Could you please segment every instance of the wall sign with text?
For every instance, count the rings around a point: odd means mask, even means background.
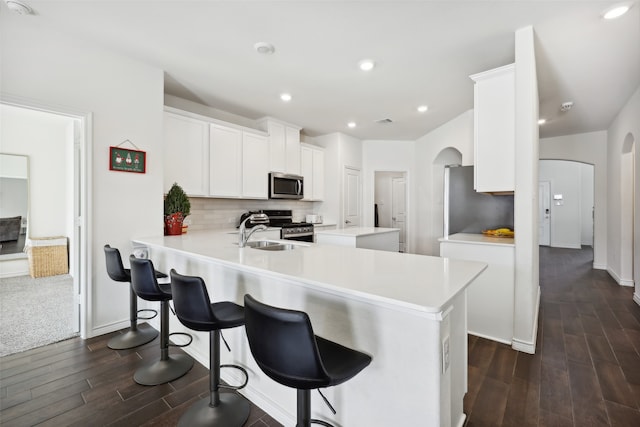
[[[110,149],[110,165],[109,169],[115,171],[119,171],[141,173],[146,173],[146,152],[137,150],[134,150],[111,146]]]

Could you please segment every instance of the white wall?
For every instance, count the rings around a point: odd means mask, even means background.
[[[441,183],[434,186],[434,169],[440,170],[443,177],[444,171],[444,166],[436,161],[443,150],[454,149],[460,154],[463,165],[473,165],[474,159],[474,141],[473,110],[469,110],[417,140],[415,148],[415,188],[411,196],[415,201],[415,213],[411,215],[416,219],[418,226],[414,228],[415,253],[435,256],[439,256],[439,247],[438,238],[442,237],[442,210],[437,200],[442,200],[443,187]]]
[[[86,219],[90,225],[90,275],[86,284],[88,293],[82,296],[90,299],[91,310],[88,314],[87,336],[97,335],[127,326],[129,289],[126,285],[113,282],[107,277],[104,260],[103,245],[108,243],[121,249],[126,259],[131,249],[130,239],[137,235],[156,235],[162,232],[162,131],[163,109],[163,71],[159,69],[108,52],[86,41],[73,39],[37,26],[37,21],[14,14],[1,14],[0,19],[0,48],[3,56],[1,65],[2,85],[2,96],[21,99],[28,103],[92,114],[93,119],[90,139],[92,143],[90,194],[92,198],[90,217]],[[109,147],[119,144],[127,138],[147,153],[147,174],[138,174],[108,171]]]
[[[317,203],[317,213],[322,214],[325,222],[337,223],[338,228],[343,228],[344,224],[343,217],[343,202],[342,198],[343,188],[343,176],[345,167],[350,167],[358,169],[362,171],[363,165],[363,152],[362,141],[356,138],[337,132],[331,134],[319,136],[314,138],[316,144],[325,148],[325,196],[324,201]]]
[[[415,200],[414,167],[415,141],[393,141],[367,140],[362,143],[363,150],[363,226],[374,226],[374,209],[376,184],[375,183],[375,171],[381,171],[406,172],[408,225],[406,235],[408,246],[405,250],[409,253],[415,253],[415,241],[412,237],[416,216],[413,212],[416,205]],[[391,203],[389,199],[388,209],[390,218]]]
[[[571,161],[553,160],[540,160],[539,165],[539,181],[550,181],[551,201],[551,220],[550,227],[551,233],[550,246],[556,247],[580,249],[584,240],[588,240],[591,235],[592,226],[591,211],[593,204],[593,176],[592,172],[593,166]],[[559,205],[552,195],[562,195],[563,199]]]
[[[593,132],[541,139],[539,156],[540,160],[547,159],[570,160],[594,165],[594,204],[595,208],[594,219],[594,253],[593,268],[607,269],[607,249],[608,245],[607,228],[608,193],[607,186],[607,131],[602,131]]]
[[[514,209],[514,228],[516,232],[515,247],[515,308],[513,349],[534,353],[536,346],[537,320],[540,290],[539,281],[538,215],[537,209],[539,141],[538,128],[538,108],[539,104],[535,52],[535,35],[532,27],[526,27],[516,31],[515,38],[515,182]]]
[[[29,158],[29,178],[30,220],[29,229],[30,237],[70,236],[73,230],[67,227],[67,218],[73,214],[67,211],[67,200],[73,197],[73,184],[67,175],[68,169],[73,169],[73,158],[67,157],[67,147],[73,145],[73,140],[68,139],[67,130],[73,120],[68,117],[4,105],[0,105],[0,120],[2,124],[0,131],[0,152],[25,155]]]
[[[640,305],[640,233],[636,232],[640,229],[640,173],[638,169],[640,165],[640,151],[637,147],[640,135],[640,86],[618,114],[607,131],[607,232],[607,268],[610,274],[620,283],[622,280],[621,276],[623,260],[632,257],[628,249],[622,247],[622,216],[621,207],[623,203],[623,198],[628,199],[633,197],[629,194],[622,194],[621,171],[624,141],[634,141],[636,146],[635,153],[635,175],[634,196],[635,206],[634,229],[636,230],[632,245],[637,249],[633,252],[633,278],[636,288],[634,298]]]

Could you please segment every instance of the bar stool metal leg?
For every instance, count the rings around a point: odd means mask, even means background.
[[[220,427],[238,427],[243,426],[249,416],[250,410],[250,405],[247,400],[237,393],[220,393],[220,330],[211,330],[210,335],[210,395],[208,399],[203,399],[190,407],[182,416],[179,421],[178,426],[183,427],[217,426]]]
[[[161,301],[161,308],[160,312],[161,318],[161,332],[160,339],[161,355],[160,359],[149,365],[139,368],[134,375],[134,379],[138,384],[145,385],[157,385],[166,383],[182,376],[188,372],[192,367],[194,363],[193,359],[185,354],[169,354],[169,301]]]
[[[158,332],[152,328],[138,329],[137,324],[138,318],[137,297],[131,285],[129,285],[130,291],[130,329],[126,332],[110,339],[107,345],[110,348],[116,350],[121,350],[134,348],[152,341],[158,336]]]

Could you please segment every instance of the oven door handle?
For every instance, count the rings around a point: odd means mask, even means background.
[[[304,237],[313,236],[314,233],[312,232],[306,232],[304,233],[297,233],[285,234],[283,235],[283,239],[286,239],[290,237]]]

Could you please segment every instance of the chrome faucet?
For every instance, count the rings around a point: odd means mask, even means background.
[[[266,214],[262,213],[257,213],[251,215],[241,222],[239,229],[239,237],[238,244],[240,248],[245,247],[246,243],[252,234],[257,231],[262,230],[266,230],[267,226],[263,224],[269,224],[269,218]],[[249,220],[258,224],[250,229],[247,234],[246,227],[246,222]]]

